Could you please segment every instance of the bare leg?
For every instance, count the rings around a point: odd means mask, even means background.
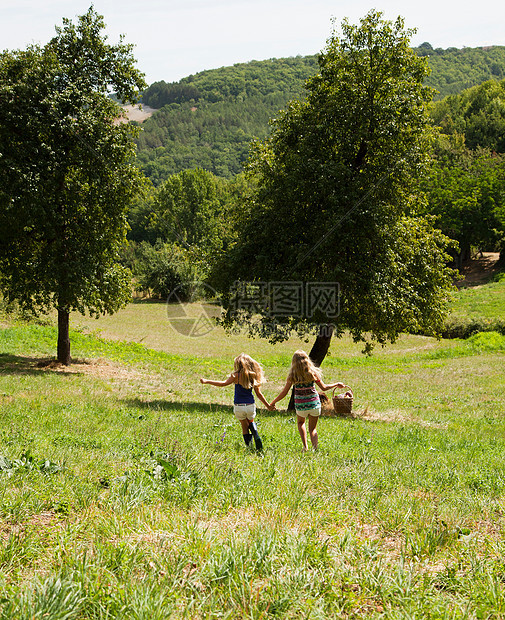
[[[298,429],[302,442],[303,446],[303,450],[305,453],[308,449],[307,438],[307,434],[305,424],[305,418],[301,417],[302,416],[297,415],[297,421]]]
[[[312,445],[313,449],[317,451],[318,445],[318,434],[316,428],[319,416],[314,416],[308,415],[309,427],[309,432]]]
[[[244,434],[248,434],[249,432],[249,420],[245,419],[241,419],[240,421],[242,429],[242,433]]]
[[[249,431],[249,420],[245,419],[247,420],[240,420],[244,441],[247,447],[248,446],[249,446],[252,439],[252,436]]]

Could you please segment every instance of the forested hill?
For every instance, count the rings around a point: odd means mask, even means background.
[[[138,159],[146,173],[156,185],[165,180],[169,175],[185,169],[201,167],[223,177],[230,177],[240,172],[247,157],[251,140],[267,136],[269,121],[294,97],[303,95],[305,80],[316,72],[318,67],[316,56],[310,56],[251,62],[199,73],[172,84],[161,82],[154,83],[144,92],[143,101],[148,106],[161,109],[142,124],[143,131],[138,141],[139,150]]]
[[[184,78],[176,83],[155,82],[143,93],[143,103],[159,110],[142,124],[143,131],[138,140],[138,162],[156,186],[180,170],[201,167],[221,177],[230,177],[240,172],[248,155],[250,142],[268,134],[268,122],[295,97],[304,95],[304,81],[318,70],[317,56],[300,57],[255,61],[203,72]],[[425,43],[415,50],[419,55],[427,56],[432,72],[425,82],[438,91],[437,99],[456,93],[489,79],[505,79],[505,47],[433,49],[429,43]]]

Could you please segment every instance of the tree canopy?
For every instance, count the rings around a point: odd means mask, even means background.
[[[449,135],[460,134],[464,135],[466,146],[472,150],[478,147],[487,148],[499,153],[505,153],[505,79],[501,81],[489,80],[455,95],[449,96],[434,105],[431,114],[436,125],[440,127],[442,133]]]
[[[227,182],[202,169],[184,171],[168,178],[160,187],[155,197],[150,225],[156,232],[156,236],[185,247],[198,247],[201,253],[208,255],[223,249],[229,236],[229,229],[227,208],[228,192]]]
[[[429,172],[423,184],[428,197],[427,212],[435,215],[437,224],[443,232],[459,242],[459,250],[454,254],[458,267],[462,268],[464,260],[470,258],[472,247],[490,251],[501,248],[503,254],[505,235],[505,184],[505,107],[504,103],[505,81],[489,80],[455,95],[451,95],[433,105],[430,114],[439,131]]]
[[[68,316],[71,310],[96,314],[115,311],[129,299],[130,283],[129,273],[116,263],[117,252],[126,235],[126,208],[141,185],[141,176],[136,166],[133,138],[135,127],[119,122],[121,107],[108,96],[113,89],[121,102],[134,102],[145,85],[143,75],[136,69],[131,46],[120,41],[118,45],[109,45],[103,33],[104,19],[91,8],[75,24],[65,18],[52,40],[44,46],[30,46],[27,50],[1,53],[0,61],[0,285],[6,296],[37,312],[57,308],[59,316],[58,360],[69,363]]]
[[[474,150],[466,147],[464,135],[452,134],[449,136],[441,135],[438,139],[429,171],[423,183],[427,196],[426,212],[436,216],[436,225],[447,235],[458,242],[458,248],[454,252],[457,266],[461,269],[464,261],[470,258],[472,247],[490,251],[499,248],[505,237],[505,156],[478,146]]]
[[[319,72],[307,82],[307,98],[293,101],[282,115],[272,123],[271,137],[257,144],[248,167],[258,184],[239,227],[239,239],[225,262],[216,269],[216,283],[225,293],[235,280],[242,280],[263,299],[249,309],[232,294],[226,297],[228,325],[240,320],[250,325],[254,314],[263,318],[256,331],[272,338],[271,319],[275,322],[274,338],[286,336],[292,328],[306,329],[330,320],[321,304],[310,307],[299,305],[296,312],[275,314],[271,283],[299,284],[300,296],[312,282],[338,285],[340,293],[339,315],[334,327],[339,334],[348,328],[356,340],[387,342],[406,330],[434,333],[440,328],[446,294],[451,284],[450,273],[446,266],[448,239],[417,214],[423,199],[417,183],[427,161],[431,130],[427,107],[433,92],[422,83],[429,70],[424,59],[416,55],[409,46],[410,32],[399,17],[394,23],[384,20],[380,12],[372,11],[356,25],[343,21],[341,38],[334,30],[319,58]]]

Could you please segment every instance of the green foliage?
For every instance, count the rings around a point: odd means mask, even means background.
[[[426,79],[426,84],[436,89],[438,92],[435,98],[440,99],[457,93],[488,80],[503,80],[505,76],[505,47],[499,46],[480,47],[476,48],[466,47],[459,49],[453,47],[446,49],[438,48],[434,49],[428,42],[414,49],[419,56],[427,57],[431,71],[430,75]]]
[[[182,81],[178,83],[155,82],[144,91],[142,97],[142,102],[151,107],[158,109],[162,107],[173,103],[196,102],[202,97],[198,87]]]
[[[182,79],[177,83],[169,84],[158,82],[151,85],[142,95],[142,101],[151,107],[158,108],[173,103],[192,102],[201,99],[211,103],[228,100],[237,102],[252,98],[261,98],[265,103],[272,102],[272,98],[282,95],[286,101],[299,94],[304,81],[317,71],[317,56],[298,57],[294,58],[274,59],[263,61],[254,61],[202,72]]]
[[[447,235],[459,243],[459,255],[469,257],[471,246],[489,251],[496,250],[505,235],[505,157],[492,152],[487,149],[479,148],[473,151],[465,147],[462,136],[455,134],[448,136],[440,136],[429,172],[424,180],[424,188],[428,199],[427,211],[436,217],[437,226]]]
[[[53,474],[62,471],[63,467],[53,462],[49,459],[41,459],[35,460],[28,450],[21,454],[19,458],[11,461],[7,458],[1,455],[0,456],[0,475],[6,475],[10,477],[19,472],[34,471],[39,471],[45,474]]]
[[[0,285],[9,299],[16,299],[27,309],[46,311],[53,307],[66,312],[74,309],[83,312],[87,309],[96,314],[115,311],[126,302],[129,292],[129,274],[115,262],[126,232],[126,207],[140,186],[141,178],[134,161],[133,127],[115,123],[120,114],[120,107],[108,97],[109,88],[113,87],[121,101],[133,101],[144,84],[143,77],[135,68],[130,44],[108,45],[102,32],[105,27],[102,18],[91,8],[75,25],[65,19],[56,36],[43,48],[32,46],[25,51],[5,52],[0,56],[0,151],[3,160],[0,170]]]
[[[303,100],[295,100],[273,124],[271,137],[255,147],[249,169],[257,178],[258,187],[239,225],[241,236],[225,262],[216,267],[216,283],[223,291],[235,280],[338,282],[342,290],[337,330],[349,329],[356,339],[366,338],[365,331],[378,341],[394,340],[401,331],[424,329],[435,331],[441,326],[444,302],[451,277],[445,266],[448,239],[432,228],[432,222],[415,217],[418,206],[417,178],[427,160],[430,130],[427,106],[432,91],[421,84],[428,70],[425,61],[414,54],[408,46],[409,30],[405,31],[400,17],[394,24],[383,20],[381,14],[372,10],[356,27],[344,21],[342,39],[333,34],[319,60],[320,72],[307,82],[308,96]],[[300,325],[308,316],[278,318],[290,328]],[[247,314],[239,316],[229,304],[228,320],[251,320]],[[313,322],[329,322],[323,317],[313,316]]]
[[[505,108],[503,102],[505,91],[505,81],[490,80],[464,91],[460,94],[447,97],[433,106],[431,116],[441,132],[436,144],[433,162],[425,182],[428,204],[427,210],[436,216],[438,226],[448,235],[459,242],[458,267],[463,259],[469,257],[471,246],[486,250],[495,250],[502,246],[505,235]]]
[[[187,248],[198,247],[202,255],[212,255],[226,248],[230,240],[229,205],[229,183],[216,177],[206,170],[197,169],[184,171],[168,178],[157,190],[154,197],[153,209],[149,226],[157,237]]]
[[[465,339],[482,332],[493,332],[505,335],[505,319],[496,319],[473,317],[450,316],[445,322],[441,335],[444,338],[458,338]]]
[[[498,153],[505,153],[505,79],[501,81],[490,80],[466,90],[460,94],[448,96],[441,101],[434,104],[431,114],[436,125],[440,127],[442,132],[447,135],[464,134],[467,148],[474,149],[480,147],[487,148]]]
[[[203,280],[206,274],[205,267],[197,248],[187,249],[172,243],[165,243],[158,241],[153,245],[147,242],[142,242],[134,249],[133,272],[136,290],[142,292],[148,292],[155,297],[166,299],[176,287],[182,300],[186,294],[189,298],[192,283]]]
[[[148,241],[153,244],[156,240],[156,234],[150,227],[150,223],[153,210],[153,203],[156,190],[150,182],[146,180],[144,191],[137,193],[130,205],[127,216],[128,226],[127,239],[137,243],[143,241]]]
[[[488,331],[482,332],[473,335],[467,340],[472,349],[479,352],[505,351],[505,332],[500,333],[496,331]],[[503,331],[503,322],[500,327]]]
[[[130,241],[123,247],[122,262],[134,272],[137,290],[148,291],[158,297],[166,297],[175,287],[179,287],[185,282],[200,282],[207,276],[210,266],[217,258],[225,255],[236,234],[235,225],[241,197],[249,188],[242,174],[230,181],[216,177],[208,171],[198,169],[184,171],[168,178],[162,185],[153,189],[147,197],[138,200],[130,215],[131,228]]]
[[[286,96],[281,95],[277,97],[269,97],[269,102],[265,102],[262,98],[248,98],[240,103],[226,100],[213,103],[202,101],[196,108],[191,104],[173,104],[163,108],[142,124],[142,132],[138,139],[138,162],[144,172],[156,186],[172,175],[186,169],[203,168],[218,176],[229,178],[241,172],[248,155],[250,142],[255,139],[265,137],[268,132],[268,121],[286,104]]]

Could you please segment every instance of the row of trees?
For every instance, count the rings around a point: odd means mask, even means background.
[[[253,61],[201,72],[182,79],[175,83],[156,82],[147,88],[142,95],[142,101],[151,107],[158,108],[174,103],[194,102],[202,99],[209,103],[215,103],[221,101],[230,101],[243,102],[249,98],[264,97],[282,94],[286,101],[302,92],[305,80],[316,73],[318,68],[316,56],[300,56],[293,58],[274,59],[263,61]]]
[[[171,175],[187,169],[201,167],[218,176],[230,178],[242,172],[248,156],[251,141],[264,138],[268,135],[269,121],[294,97],[302,94],[304,80],[315,72],[317,67],[316,56],[259,61],[203,72],[172,84],[161,82],[154,83],[143,93],[142,101],[148,105],[161,109],[142,125],[142,134],[138,137],[138,161],[142,169],[155,185],[159,185]]]
[[[505,46],[493,46],[481,48],[473,48],[465,47],[461,49],[452,47],[447,49],[434,48],[428,43],[424,43],[416,49],[416,54],[427,56],[431,72],[424,83],[436,89],[435,99],[439,100],[449,95],[456,94],[475,85],[491,79],[500,80],[505,78]]]
[[[493,80],[471,88],[458,95],[450,96],[435,104],[431,112],[435,124],[439,129],[428,174],[422,183],[428,199],[426,210],[437,217],[437,225],[450,237],[458,241],[459,247],[455,256],[459,268],[469,256],[472,247],[488,250],[505,250],[505,79],[500,82]]]
[[[108,46],[102,34],[103,19],[91,9],[75,25],[67,20],[47,46],[0,56],[0,153],[5,164],[0,172],[0,284],[6,295],[37,311],[58,308],[60,330],[58,360],[69,363],[68,320],[69,311],[112,312],[126,302],[130,283],[126,262],[150,288],[166,286],[165,291],[195,275],[204,278],[223,294],[226,325],[244,324],[254,332],[279,340],[294,330],[319,330],[312,358],[321,363],[334,330],[339,335],[348,330],[370,350],[375,342],[394,341],[402,331],[436,333],[440,330],[452,272],[447,266],[451,242],[423,212],[425,202],[420,187],[429,162],[433,131],[427,110],[433,91],[422,83],[428,73],[426,59],[409,48],[410,32],[399,17],[393,24],[373,10],[356,25],[343,21],[341,35],[335,29],[318,59],[318,70],[307,83],[305,98],[295,98],[272,124],[271,135],[254,145],[246,174],[226,181],[205,170],[181,171],[140,196],[142,180],[131,155],[135,126],[116,123],[121,110],[107,95],[112,85],[119,101],[135,101],[144,85],[127,45]],[[270,282],[318,284],[312,307],[298,305],[296,310],[276,312]],[[341,294],[338,319],[319,294],[339,284]],[[238,304],[231,294],[238,279],[253,296],[254,305]],[[118,264],[119,247],[125,248],[126,214],[130,203],[131,243],[123,252],[123,265]],[[141,272],[145,264],[158,268]]]
[[[225,101],[213,104],[205,103],[166,106],[143,124],[141,133],[138,138],[138,162],[143,171],[155,185],[159,185],[171,175],[184,170],[199,167],[203,168],[220,177],[231,178],[242,171],[248,156],[250,142],[267,136],[269,119],[286,104],[285,98],[271,96],[267,102],[264,98],[250,98],[237,109],[237,104]]]
[[[237,211],[240,207],[241,198],[247,187],[244,175],[239,175],[232,180],[222,179],[203,169],[192,169],[172,176],[157,188],[153,187],[143,199],[136,201],[130,212],[130,222],[129,241],[123,252],[123,263],[132,270],[138,291],[149,291],[154,297],[167,298],[171,290],[185,282],[203,281],[209,276],[213,262],[219,257],[226,254],[236,239],[235,223]]]

